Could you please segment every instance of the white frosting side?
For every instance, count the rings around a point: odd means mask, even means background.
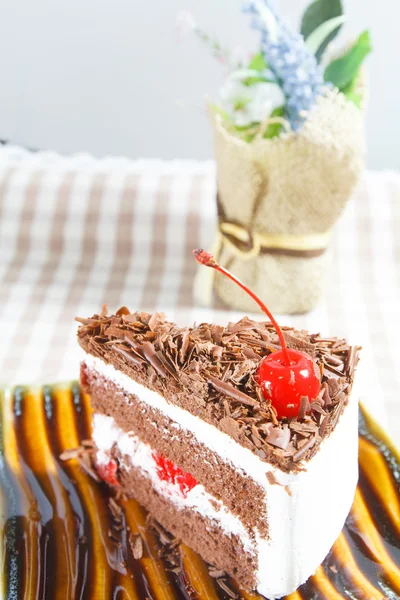
[[[335,429],[321,444],[317,454],[309,461],[302,464],[304,471],[299,473],[286,473],[262,461],[248,449],[244,448],[225,433],[185,410],[168,402],[159,394],[139,384],[100,359],[88,354],[85,358],[86,365],[131,394],[137,396],[141,402],[157,410],[175,422],[179,440],[179,428],[187,431],[232,467],[249,476],[266,491],[266,512],[268,516],[269,538],[264,540],[255,531],[259,566],[257,575],[258,591],[273,600],[289,594],[306,581],[324,559],[340,532],[351,506],[358,477],[358,403],[353,391],[351,400]],[[272,472],[279,485],[268,483],[266,471]],[[284,485],[290,491],[291,495],[285,490]]]
[[[318,452],[307,464],[307,470],[296,475],[290,486],[291,498],[279,486],[271,486],[268,492],[268,502],[267,506],[270,540],[259,540],[258,547],[259,558],[258,591],[270,598],[274,598],[289,594],[303,583],[312,575],[328,553],[341,531],[352,504],[358,478],[358,399],[353,393],[349,404],[332,434],[322,443]]]
[[[240,537],[246,551],[254,553],[254,544],[239,518],[226,509],[222,502],[214,498],[205,490],[203,485],[198,484],[188,491],[185,498],[178,485],[160,479],[157,472],[157,466],[152,454],[152,448],[132,433],[126,433],[117,426],[113,418],[100,414],[95,414],[93,418],[93,438],[97,447],[97,461],[101,464],[107,464],[110,459],[110,452],[114,444],[123,456],[122,466],[128,470],[132,467],[139,468],[145,476],[149,477],[156,492],[165,497],[179,509],[189,508],[196,511],[204,517],[216,523],[223,531],[228,536],[236,535]]]

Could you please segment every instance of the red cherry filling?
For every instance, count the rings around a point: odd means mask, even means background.
[[[269,355],[262,360],[257,375],[257,381],[261,388],[264,397],[271,402],[277,413],[278,417],[298,417],[301,398],[307,396],[310,402],[316,398],[320,390],[320,379],[317,374],[318,368],[310,355],[300,351],[288,349],[280,327],[267,307],[244,283],[226,269],[217,263],[212,255],[199,249],[192,252],[200,264],[213,268],[233,281],[247,293],[260,307],[266,313],[274,327],[278,336],[282,349]]]
[[[109,485],[114,486],[120,486],[119,482],[116,476],[118,467],[117,463],[114,459],[110,459],[109,463],[103,464],[98,464],[96,468],[97,472],[99,476],[103,481]]]
[[[186,497],[188,492],[195,487],[198,483],[194,477],[190,474],[185,472],[173,463],[155,452],[153,452],[152,456],[157,466],[157,474],[161,480],[173,484],[178,485],[183,496]]]
[[[293,349],[287,349],[290,359],[290,365],[287,365],[282,351],[274,352],[262,360],[258,372],[258,382],[266,399],[270,399],[279,417],[296,417],[299,412],[301,397],[308,397],[310,402],[317,397],[320,390],[320,380],[315,371],[315,363],[309,355]]]

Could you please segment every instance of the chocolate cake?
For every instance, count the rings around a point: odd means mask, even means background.
[[[291,593],[313,573],[327,554],[341,530],[352,503],[357,480],[357,398],[352,391],[354,372],[358,359],[358,348],[350,346],[344,341],[282,327],[283,340],[270,322],[260,322],[245,318],[224,327],[205,323],[184,329],[168,321],[162,313],[131,312],[124,307],[110,316],[106,308],[89,319],[79,319],[78,341],[85,352],[81,367],[81,383],[90,396],[93,409],[93,435],[98,473],[107,482],[129,496],[133,496],[171,533],[184,541],[215,567],[233,576],[246,591],[255,590],[272,599]],[[260,367],[282,351],[282,340],[287,348],[309,357],[315,367],[318,389],[316,397],[301,396],[293,417],[294,404],[288,402],[285,416],[274,404],[274,397],[260,383]],[[291,385],[292,370],[290,374],[285,384]]]

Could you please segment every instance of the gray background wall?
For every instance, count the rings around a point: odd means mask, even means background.
[[[175,28],[176,12],[181,9],[190,9],[203,27],[231,46],[240,45],[254,50],[258,36],[247,27],[247,16],[240,14],[240,0],[60,0],[1,0],[0,39],[0,138],[33,147],[56,150],[65,153],[86,150],[100,156],[107,154],[170,158],[209,158],[212,154],[211,140],[203,103],[204,94],[214,96],[224,73],[223,68],[196,39],[190,36],[177,44]],[[399,93],[399,35],[400,4],[397,0],[347,0],[348,22],[344,39],[355,36],[368,26],[372,29],[375,51],[369,60],[370,100],[367,125],[369,148],[368,163],[371,168],[400,168],[400,121],[398,117]],[[280,0],[279,4],[283,13],[294,22],[298,21],[303,0]]]

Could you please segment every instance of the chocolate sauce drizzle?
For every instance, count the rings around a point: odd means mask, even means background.
[[[134,600],[138,599],[165,600],[197,598],[207,600],[242,598],[248,600],[259,597],[240,590],[234,582],[202,561],[190,548],[179,543],[147,519],[145,511],[133,500],[115,498],[105,485],[94,480],[76,460],[62,461],[59,455],[89,438],[91,414],[88,400],[76,383],[64,387],[20,388],[0,394],[0,443],[1,545],[2,575],[0,597],[10,600],[70,600]],[[331,552],[312,578],[289,598],[293,600],[341,599],[376,600],[400,598],[400,456],[368,416],[362,412],[360,416],[360,479],[353,507],[342,533]]]

